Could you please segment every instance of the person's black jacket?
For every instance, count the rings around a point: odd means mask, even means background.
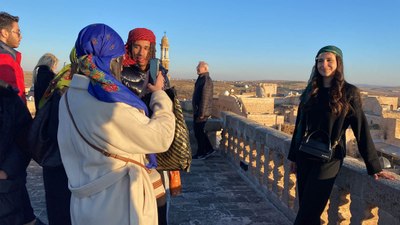
[[[28,109],[17,93],[17,91],[8,84],[1,80],[0,81],[0,170],[4,170],[7,174],[9,179],[13,179],[20,176],[24,175],[27,166],[30,160],[30,158],[27,153],[28,146],[26,140],[26,133],[29,129],[32,119]]]
[[[148,90],[147,86],[149,82],[153,84],[153,82],[149,73],[149,64],[147,67],[145,71],[144,71],[136,64],[128,66],[124,66],[121,75],[121,83],[138,96],[139,96],[149,109],[149,117],[153,113],[149,107],[152,93]],[[167,75],[169,70],[165,69],[160,63],[159,69],[164,77],[164,85],[163,90],[170,89],[170,84],[169,79]]]
[[[305,133],[307,126],[311,127],[310,131],[314,131],[317,127],[324,127],[326,132],[330,135],[332,144],[332,146],[337,139],[339,142],[334,151],[340,151],[335,154],[336,157],[341,159],[345,157],[346,153],[346,146],[345,131],[350,125],[357,141],[359,151],[367,167],[368,174],[374,174],[382,170],[380,165],[379,160],[369,129],[368,122],[362,108],[360,92],[358,88],[346,82],[344,86],[347,100],[350,106],[347,111],[343,111],[340,115],[336,116],[331,113],[325,118],[321,120],[324,115],[323,110],[319,115],[314,113],[311,117],[307,117],[307,113],[304,109],[304,102],[300,103],[294,132],[289,152],[288,159],[295,162],[301,140]],[[316,104],[316,107],[320,107],[321,104]],[[318,121],[324,121],[321,123]]]
[[[149,64],[147,67],[145,71],[141,70],[139,66],[136,64],[129,66],[124,66],[121,75],[121,83],[125,85],[127,87],[138,96],[142,98],[147,94],[150,92],[147,89],[147,85],[149,82],[153,82],[150,77],[149,74]],[[171,87],[170,86],[169,80],[167,75],[168,71],[161,65],[160,64],[159,69],[164,77],[164,90]]]
[[[203,117],[204,122],[212,113],[213,90],[213,84],[208,72],[202,74],[200,74],[197,79],[195,84],[192,101],[193,111],[193,116],[196,121],[201,122],[199,118]]]
[[[56,75],[48,66],[39,66],[38,69],[36,79],[34,83],[34,97],[36,110],[38,110],[38,108],[40,100],[44,94],[50,83]]]

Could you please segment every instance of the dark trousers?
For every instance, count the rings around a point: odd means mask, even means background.
[[[24,222],[24,199],[23,195],[24,183],[23,179],[17,180],[5,180],[1,179],[0,182],[0,224],[5,225],[23,224]]]
[[[158,221],[159,225],[168,225],[167,220],[168,222],[167,205],[167,197],[165,194],[164,196],[157,199],[158,215]],[[167,188],[166,184],[164,178],[165,180],[164,172],[160,170],[157,171],[160,173],[164,187]],[[169,176],[167,176],[166,179],[169,179]],[[168,171],[167,174],[169,173]],[[169,187],[168,188],[169,190]]]
[[[333,159],[332,162],[324,163],[304,157],[302,154],[298,154],[297,161],[297,183],[299,202],[299,208],[294,225],[320,225],[320,217],[326,205],[331,193],[335,180],[344,160]]]
[[[7,225],[24,224],[33,221],[35,217],[26,186],[26,173],[21,176],[11,180],[0,180],[0,225]]]
[[[68,187],[68,179],[63,166],[58,167],[43,167],[43,177],[45,193],[46,205],[47,213],[48,217],[49,225],[71,225],[70,208],[70,203],[71,193]]]
[[[206,123],[206,121],[198,122],[194,119],[194,129],[195,137],[197,141],[198,148],[197,151],[197,155],[205,155],[207,152],[212,151],[213,148],[209,140],[207,135],[204,130],[204,127]]]
[[[37,217],[34,215],[34,211],[31,205],[30,198],[25,184],[22,189],[23,206],[24,218],[24,223],[27,223],[32,221]],[[26,177],[25,180],[26,182]]]

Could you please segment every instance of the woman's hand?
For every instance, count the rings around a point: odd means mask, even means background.
[[[382,171],[377,173],[373,174],[374,179],[377,180],[380,178],[392,180],[395,180],[396,178],[395,174],[391,172],[383,170]]]
[[[163,76],[161,71],[160,71],[157,76],[155,84],[153,85],[149,83],[147,86],[150,91],[153,92],[160,90],[163,90],[164,84],[164,76]]]
[[[297,166],[295,162],[290,162],[290,172],[292,173],[296,173],[297,171]]]

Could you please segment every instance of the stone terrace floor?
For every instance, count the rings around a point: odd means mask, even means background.
[[[289,225],[291,223],[273,204],[257,193],[249,184],[244,181],[234,167],[226,160],[217,153],[206,160],[196,160],[192,162],[190,173],[181,172],[182,188],[182,194],[171,198],[171,203],[169,211],[169,225],[270,225],[274,224],[281,225]],[[28,189],[35,212],[38,217],[47,223],[41,168],[36,163],[32,162],[28,168]]]

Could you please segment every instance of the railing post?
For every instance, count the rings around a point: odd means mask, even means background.
[[[353,224],[378,224],[378,211],[377,207],[366,204],[366,202],[362,199],[355,195],[351,195],[351,201],[350,208],[351,216],[350,223]]]
[[[349,224],[350,219],[351,215],[350,210],[350,194],[348,191],[341,189],[340,189],[338,197],[339,197],[338,214],[338,223],[336,224],[342,225]]]
[[[341,204],[338,196],[340,196],[340,192],[338,187],[336,186],[334,186],[332,190],[332,191],[329,203],[328,214],[328,224],[331,225],[335,225],[338,220],[339,204]]]
[[[227,151],[229,147],[229,140],[228,138],[229,136],[226,128],[224,128],[223,130],[222,128],[221,135],[221,139],[219,145],[219,150],[226,155],[227,153]]]
[[[260,141],[257,141],[256,144],[256,173],[255,173],[257,184],[260,185],[262,184],[263,164],[262,165],[263,150],[262,152],[263,146]]]
[[[272,151],[273,157],[272,156],[274,166],[273,167],[273,184],[272,189],[273,193],[275,193],[278,197],[279,199],[280,195],[279,184],[280,177],[280,173],[279,169],[280,165],[280,160],[281,160],[279,155],[276,151]]]
[[[257,148],[255,147],[256,145],[254,140],[250,139],[249,142],[249,159],[250,173],[254,180],[257,181],[256,177],[257,177],[257,159]]]

